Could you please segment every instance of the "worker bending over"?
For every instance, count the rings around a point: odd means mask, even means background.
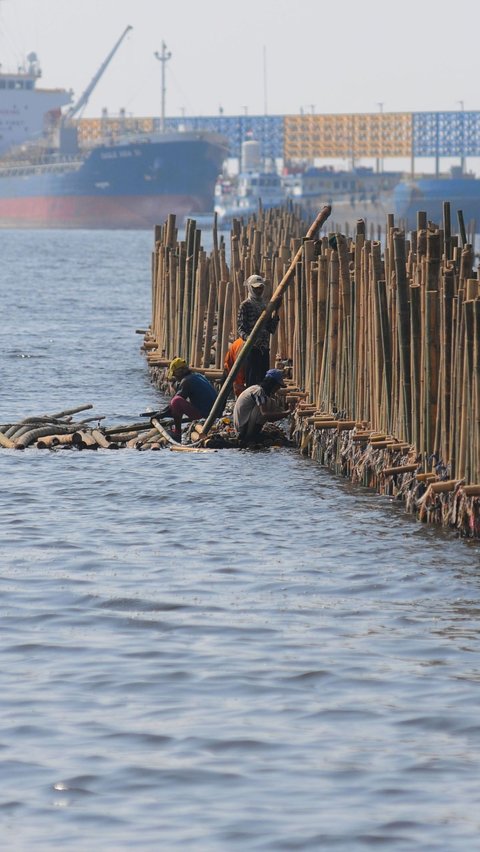
[[[244,447],[251,443],[258,441],[263,427],[265,423],[284,419],[289,414],[288,410],[280,409],[276,402],[271,398],[281,388],[285,387],[282,371],[277,369],[269,369],[260,383],[251,386],[241,393],[235,404],[233,415],[234,426],[239,439],[240,446]]]
[[[191,370],[183,358],[175,358],[170,363],[167,378],[178,383],[175,394],[171,400],[169,406],[170,412],[174,422],[172,436],[176,441],[181,442],[181,424],[183,415],[189,420],[194,420],[206,418],[210,412],[217,397],[217,393],[210,382],[201,374]]]

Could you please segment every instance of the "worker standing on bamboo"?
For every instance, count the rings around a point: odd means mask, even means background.
[[[265,323],[246,358],[245,371],[245,382],[247,388],[262,381],[270,365],[270,336],[275,332],[279,322],[279,314],[275,311]],[[250,335],[258,319],[266,307],[263,297],[265,286],[265,280],[260,275],[251,275],[246,282],[248,296],[240,305],[238,314],[237,325],[239,337],[246,341]]]

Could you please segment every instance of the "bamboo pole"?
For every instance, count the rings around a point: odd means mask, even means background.
[[[397,232],[394,237],[394,255],[396,282],[396,291],[398,302],[398,339],[400,372],[399,379],[402,395],[402,409],[401,430],[399,436],[410,442],[412,433],[411,426],[411,382],[410,359],[410,324],[408,294],[408,283],[406,273],[405,242],[404,234]]]
[[[204,341],[203,366],[206,368],[210,366],[211,360],[211,355],[213,328],[215,316],[216,298],[216,286],[214,278],[214,266],[213,262],[210,266],[210,276],[209,291],[207,309],[206,321]]]
[[[223,347],[222,344],[222,337],[224,321],[225,303],[225,298],[227,283],[226,281],[221,280],[219,284],[217,318],[217,334],[215,354],[215,365],[217,369],[220,369],[223,363],[222,356]]]
[[[379,318],[379,322],[381,337],[385,386],[386,418],[386,425],[389,431],[392,427],[391,421],[392,413],[391,407],[392,377],[391,343],[386,288],[386,282],[378,280],[377,285]]]
[[[463,212],[460,210],[458,210],[457,213],[459,227],[461,235],[461,242],[463,246],[467,243],[467,238],[465,226],[464,221]]]
[[[197,276],[197,281],[195,307],[195,313],[193,327],[193,333],[194,337],[193,344],[193,355],[192,362],[197,367],[202,367],[202,350],[204,338],[204,329],[206,308],[207,288],[208,260],[203,251],[199,257]]]
[[[219,368],[223,367],[225,358],[230,342],[230,335],[232,320],[232,303],[233,299],[232,290],[232,285],[230,282],[226,282],[225,286],[223,319],[221,340],[220,361]]]
[[[446,201],[443,204],[443,219],[444,241],[444,257],[447,262],[451,259],[451,225],[450,206],[450,202]]]
[[[472,377],[473,385],[473,408],[472,421],[473,443],[472,451],[474,460],[472,474],[473,481],[480,484],[480,299],[476,299],[474,303],[474,341],[473,364],[473,373]]]
[[[329,281],[329,317],[328,362],[327,383],[326,394],[324,398],[324,403],[336,411],[338,403],[337,392],[337,376],[339,317],[339,272],[338,255],[335,251],[331,257],[331,261],[329,267],[330,272]]]

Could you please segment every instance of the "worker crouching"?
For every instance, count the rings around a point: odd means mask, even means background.
[[[191,370],[183,358],[174,358],[171,363],[168,371],[167,378],[178,383],[175,394],[171,400],[169,406],[170,412],[174,422],[172,436],[176,441],[181,442],[181,423],[184,416],[189,420],[195,420],[206,418],[210,412],[217,397],[217,393],[210,382],[201,374]]]
[[[273,397],[278,390],[285,387],[282,371],[277,369],[269,369],[260,383],[251,386],[241,393],[236,402],[233,413],[233,422],[239,441],[239,446],[244,447],[252,443],[257,443],[261,438],[262,429],[265,423],[283,419],[288,416],[289,411],[279,407]]]

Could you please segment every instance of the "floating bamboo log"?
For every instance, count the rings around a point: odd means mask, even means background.
[[[159,428],[152,428],[150,422],[133,423],[100,428],[99,424],[103,417],[91,417],[97,425],[92,427],[88,426],[89,420],[73,421],[71,415],[93,407],[89,405],[66,410],[52,415],[42,415],[30,417],[13,424],[4,424],[0,436],[0,447],[7,449],[23,450],[27,447],[55,450],[66,449],[106,449],[110,450],[122,447],[130,447],[140,449],[160,449],[168,444],[166,437],[159,437]],[[12,434],[13,438],[4,436],[7,431]]]
[[[0,432],[0,446],[11,449],[15,448],[15,445],[13,441],[2,432]]]

